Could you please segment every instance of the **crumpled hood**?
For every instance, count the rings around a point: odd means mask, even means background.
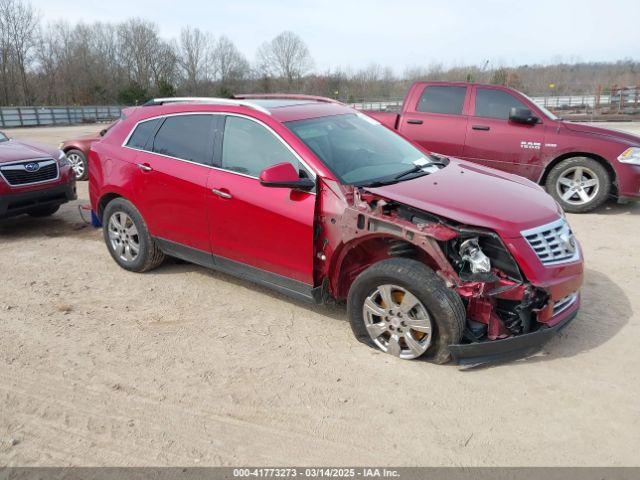
[[[559,208],[555,201],[540,187],[527,179],[457,159],[451,159],[449,165],[435,173],[390,185],[366,189],[380,196],[471,226],[483,227],[495,231],[505,238],[519,237],[521,231],[552,222],[559,218]]]
[[[0,163],[5,163],[45,157],[57,158],[57,149],[53,149],[50,147],[30,142],[13,140],[13,139],[6,142],[0,142]]]
[[[593,135],[604,136],[608,138],[608,139],[617,140],[623,143],[633,145],[640,145],[640,137],[629,133],[610,129],[587,125],[574,123],[563,121],[562,125],[569,130],[574,132],[585,133]]]

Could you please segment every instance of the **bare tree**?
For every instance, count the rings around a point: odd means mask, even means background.
[[[259,69],[266,74],[281,77],[286,79],[288,89],[292,88],[295,82],[299,82],[302,77],[312,69],[313,63],[308,47],[300,37],[291,31],[284,31],[269,42],[265,42],[258,50],[258,55]]]
[[[39,23],[39,17],[37,13],[30,4],[26,3],[21,0],[0,0],[0,23],[3,32],[2,37],[6,37],[6,41],[9,51],[12,56],[19,74],[24,103],[30,104],[31,100],[27,71],[30,55],[35,45],[36,34]]]
[[[250,68],[247,60],[237,48],[232,41],[225,36],[221,36],[218,40],[212,53],[211,60],[215,73],[215,77],[221,86],[221,90],[228,88],[230,83],[244,79],[248,73]]]
[[[186,27],[182,29],[180,37],[179,54],[179,62],[184,74],[187,92],[191,94],[199,94],[203,82],[209,79],[210,68],[208,64],[208,61],[212,53],[214,41],[210,34],[204,32],[197,28]]]

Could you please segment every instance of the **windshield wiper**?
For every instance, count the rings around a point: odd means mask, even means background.
[[[424,167],[425,168],[432,165],[445,166],[448,164],[443,161],[432,158],[427,164],[415,164],[412,168],[393,177],[393,180],[399,180],[409,175],[415,173],[422,172],[425,174],[431,173],[424,171]]]

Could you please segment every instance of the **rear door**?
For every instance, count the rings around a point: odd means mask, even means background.
[[[295,292],[309,294],[313,285],[313,228],[316,196],[314,192],[303,192],[285,188],[262,187],[258,178],[264,168],[287,161],[304,174],[313,178],[313,173],[303,165],[298,155],[274,132],[264,124],[248,117],[230,115],[225,118],[224,134],[217,168],[213,170],[209,179],[207,207],[210,220],[211,243],[215,262],[221,269]]]
[[[136,183],[136,201],[153,235],[163,241],[163,248],[169,249],[187,247],[209,253],[210,247],[206,200],[208,196],[207,181],[213,161],[213,148],[217,124],[222,117],[209,114],[190,114],[168,115],[159,119],[155,127],[155,133],[145,144],[142,150],[137,153],[138,179]],[[135,138],[135,131],[130,140]]]
[[[458,156],[462,154],[466,135],[467,117],[464,113],[468,87],[464,85],[426,85],[422,90],[414,93],[407,98],[408,105],[405,106],[405,111],[400,120],[399,131],[428,150],[445,155]]]
[[[540,177],[542,166],[540,155],[544,140],[544,126],[542,122],[532,125],[522,124],[509,121],[509,114],[512,107],[521,108],[531,108],[510,92],[493,87],[474,87],[471,115],[468,122],[465,146],[462,156],[466,159],[508,172],[523,176],[535,181]]]

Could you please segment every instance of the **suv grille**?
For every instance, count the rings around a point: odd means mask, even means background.
[[[14,186],[27,185],[49,181],[57,179],[59,174],[57,162],[53,159],[36,159],[13,164],[0,166],[0,173],[10,186]],[[32,166],[37,164],[37,168]]]
[[[568,224],[564,218],[559,220],[545,225],[521,232],[522,234],[543,264],[548,265],[573,261],[578,259],[580,254],[579,249],[572,232]]]

